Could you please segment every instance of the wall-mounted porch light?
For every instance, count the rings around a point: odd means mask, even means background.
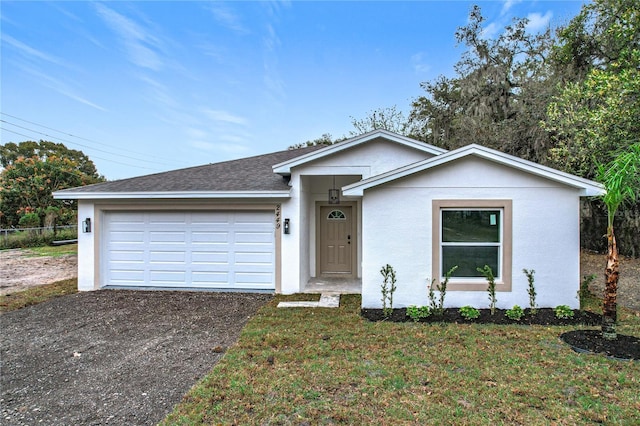
[[[82,223],[82,229],[83,233],[91,233],[91,220],[90,218],[86,218]]]
[[[333,177],[333,188],[328,190],[328,203],[331,204],[340,204],[340,190],[336,188],[335,178],[335,174]]]

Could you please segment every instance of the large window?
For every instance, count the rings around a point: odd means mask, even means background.
[[[433,253],[433,276],[442,281],[445,273],[453,267],[457,266],[449,283],[449,290],[486,290],[486,279],[477,269],[489,264],[496,278],[497,290],[510,291],[511,273],[511,200],[434,200],[433,205],[434,222],[433,227],[434,236]]]

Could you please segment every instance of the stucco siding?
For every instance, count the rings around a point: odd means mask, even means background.
[[[563,303],[578,308],[577,291],[579,287],[579,198],[577,190],[482,160],[466,159],[428,172],[367,190],[363,199],[363,307],[381,307],[380,285],[381,281],[380,268],[388,263],[396,270],[398,282],[393,307],[428,304],[427,293],[432,276],[432,200],[511,200],[513,217],[512,260],[512,288],[510,292],[498,292],[498,307],[509,308],[516,304],[528,308],[527,280],[521,269],[536,269],[535,280],[538,306],[553,307]],[[487,291],[448,291],[445,301],[447,307],[470,305],[479,308],[489,307]]]
[[[94,238],[97,229],[100,229],[100,223],[95,214],[94,204],[88,201],[78,200],[78,220],[79,224],[78,233],[78,253],[80,259],[78,263],[78,291],[89,291],[97,289],[95,273],[96,267],[95,261],[96,257],[96,253],[95,249],[97,242]],[[81,222],[88,218],[92,221],[92,233],[87,233],[83,232]]]
[[[365,178],[379,174],[416,162],[432,157],[433,155],[380,138],[341,152],[339,154],[320,159],[296,168],[296,172],[305,175],[328,175],[332,174],[341,175],[360,175]]]

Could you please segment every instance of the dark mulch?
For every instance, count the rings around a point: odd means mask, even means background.
[[[566,343],[572,347],[576,352],[585,353],[603,354],[612,358],[624,360],[640,360],[640,339],[636,337],[618,334],[617,340],[605,340],[600,330],[577,330],[564,333],[559,337]]]
[[[429,323],[458,323],[481,324],[513,324],[536,325],[597,325],[601,324],[601,315],[586,311],[578,310],[574,310],[574,318],[562,319],[557,318],[552,308],[538,308],[534,316],[529,309],[524,309],[525,315],[518,321],[507,318],[505,309],[496,309],[492,316],[489,309],[479,309],[480,315],[478,318],[470,320],[464,318],[460,313],[458,308],[449,308],[444,310],[443,315],[432,315],[426,318],[420,320],[420,322]],[[405,308],[393,309],[392,315],[388,318],[384,317],[382,309],[361,309],[361,315],[371,321],[409,322],[414,320],[407,316]]]

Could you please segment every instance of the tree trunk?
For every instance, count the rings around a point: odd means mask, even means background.
[[[602,334],[605,339],[614,341],[617,337],[616,329],[617,315],[617,291],[619,272],[618,250],[614,233],[613,226],[609,226],[607,234],[608,245],[607,262],[605,273],[606,284],[603,303]]]

